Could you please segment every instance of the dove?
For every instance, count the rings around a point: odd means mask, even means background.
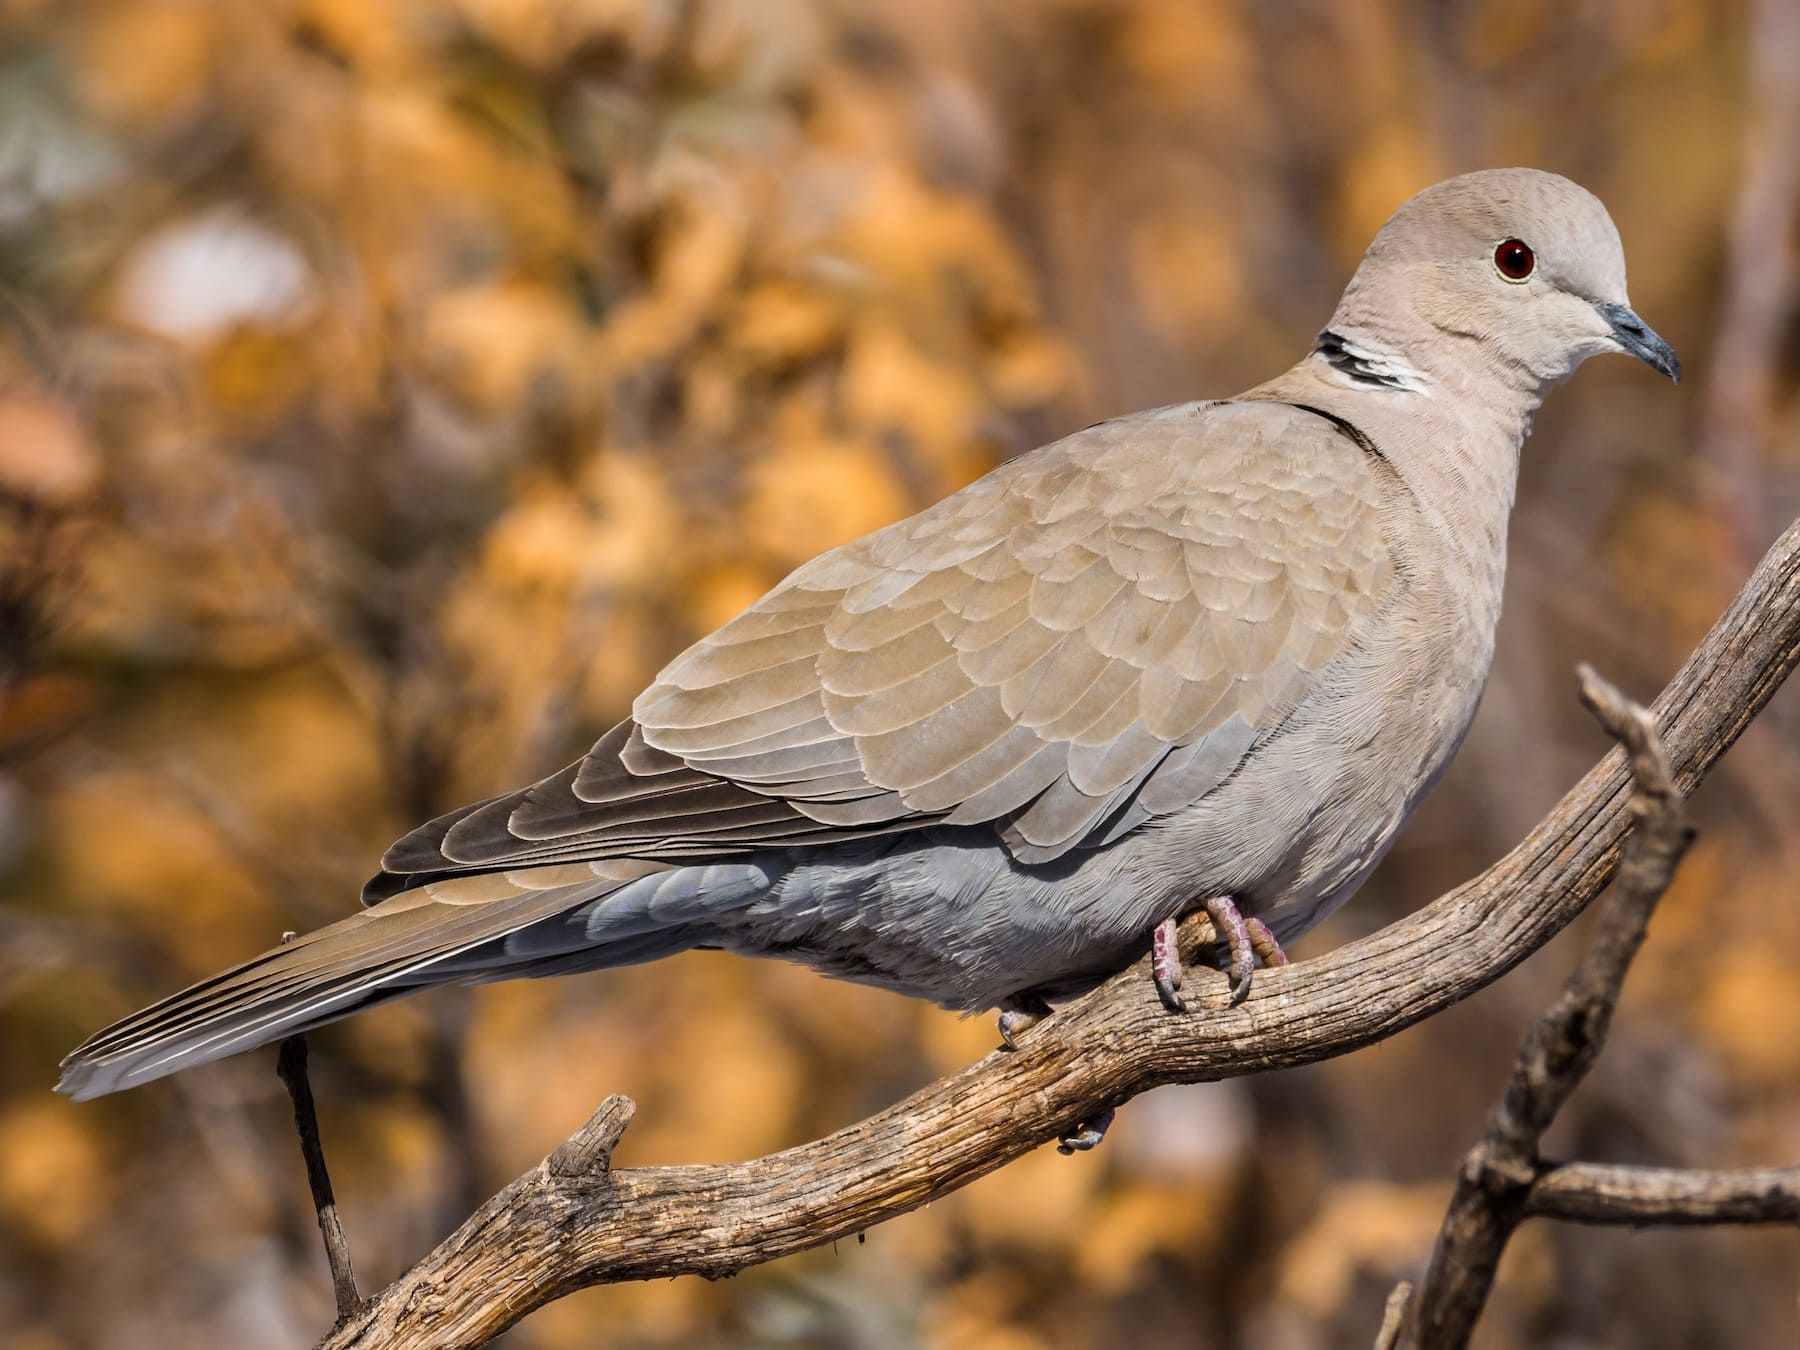
[[[421,825],[386,852],[357,913],[213,976],[97,1033],[65,1059],[59,1090],[80,1100],[131,1087],[441,984],[594,971],[704,948],[779,959],[967,1012],[999,1010],[1004,1038],[1149,953],[1155,989],[1172,1012],[1185,1009],[1175,923],[1196,910],[1211,917],[1233,996],[1359,887],[1447,766],[1471,723],[1492,663],[1520,450],[1541,399],[1591,355],[1626,352],[1678,382],[1676,354],[1630,307],[1621,240],[1602,202],[1567,178],[1526,168],[1452,177],[1407,200],[1377,234],[1312,348],[1293,368],[1242,394],[1119,416],[1013,459],[924,511],[819,556],[667,665],[620,722],[559,773]],[[1065,1144],[1096,1143],[1104,1121]]]

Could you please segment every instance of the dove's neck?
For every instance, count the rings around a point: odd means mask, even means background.
[[[1507,523],[1515,497],[1521,446],[1545,391],[1541,381],[1503,362],[1486,360],[1475,343],[1446,340],[1440,351],[1404,350],[1369,331],[1332,327],[1307,359],[1250,395],[1313,406],[1357,426],[1409,488],[1427,515],[1439,521],[1448,559],[1466,578],[1474,598],[1497,619],[1504,575]]]

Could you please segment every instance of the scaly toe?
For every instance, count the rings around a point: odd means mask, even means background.
[[[1171,917],[1161,922],[1152,933],[1152,971],[1155,987],[1165,1008],[1178,1013],[1187,1011],[1185,1002],[1178,991],[1186,978],[1179,949],[1176,920]]]
[[[1272,932],[1260,918],[1247,918],[1245,924],[1254,954],[1264,967],[1284,966],[1290,964],[1289,958]]]
[[[1246,997],[1250,989],[1256,959],[1250,927],[1230,896],[1214,896],[1203,901],[1202,905],[1228,954],[1227,970],[1230,981],[1230,1002],[1234,1006]]]

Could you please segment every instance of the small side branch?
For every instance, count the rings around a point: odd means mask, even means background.
[[[596,1177],[610,1171],[612,1153],[635,1115],[635,1103],[626,1096],[615,1094],[605,1100],[584,1125],[545,1159],[542,1169],[550,1177],[567,1178]]]
[[[1692,1226],[1738,1224],[1800,1223],[1800,1168],[1723,1170],[1674,1169],[1582,1163],[1546,1167],[1529,1189],[1525,1203],[1525,1215],[1587,1224],[1638,1226]]]
[[[1600,1054],[1629,967],[1645,937],[1650,919],[1693,835],[1653,717],[1584,665],[1579,671],[1582,701],[1626,750],[1634,787],[1629,809],[1633,825],[1614,884],[1600,910],[1589,951],[1557,1000],[1532,1029],[1481,1140],[1466,1156],[1431,1261],[1401,1332],[1399,1346],[1461,1347],[1466,1344],[1486,1301],[1501,1256],[1514,1229],[1527,1215],[1541,1168],[1538,1151],[1543,1135]]]
[[[1395,1350],[1399,1340],[1414,1287],[1410,1281],[1401,1280],[1391,1292],[1386,1301],[1383,1318],[1374,1341],[1373,1350]]]
[[[330,1268],[339,1323],[345,1321],[362,1307],[344,1231],[339,1217],[319,1135],[316,1112],[308,1074],[306,1037],[302,1034],[288,1037],[280,1043],[276,1069],[289,1093],[318,1222]]]

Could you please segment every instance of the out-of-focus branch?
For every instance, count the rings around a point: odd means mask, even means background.
[[[1395,1350],[1402,1330],[1414,1287],[1410,1281],[1402,1280],[1391,1291],[1385,1303],[1383,1317],[1374,1342],[1373,1350]]]
[[[331,1274],[339,1325],[362,1306],[347,1241],[337,1209],[322,1146],[308,1070],[307,1042],[304,1033],[286,1038],[280,1043],[276,1070],[290,1096],[310,1190]],[[295,934],[285,934],[284,941],[290,941]]]
[[[1733,547],[1733,561],[1741,566],[1752,558],[1765,530],[1763,479],[1759,464],[1773,406],[1783,333],[1795,300],[1793,255],[1796,219],[1800,217],[1800,158],[1794,151],[1800,132],[1800,7],[1787,0],[1756,0],[1750,7],[1749,59],[1750,67],[1749,125],[1745,140],[1742,173],[1727,240],[1726,279],[1706,391],[1699,454],[1710,475],[1709,488],[1721,509]]]
[[[1509,856],[1416,914],[1314,961],[1262,971],[1248,1000],[1231,1007],[1222,978],[1199,983],[1192,1016],[1170,1016],[1152,989],[1146,961],[1020,1035],[1017,1053],[995,1053],[876,1115],[815,1142],[744,1163],[613,1170],[609,1161],[625,1119],[616,1102],[546,1163],[513,1183],[325,1340],[326,1347],[478,1345],[534,1310],[581,1287],[688,1273],[719,1277],[849,1235],[940,1198],[1061,1134],[1096,1111],[1164,1083],[1205,1081],[1317,1061],[1384,1038],[1476,992],[1544,945],[1608,883],[1630,823],[1631,779],[1621,750],[1597,764]],[[1789,529],[1659,699],[1655,711],[1676,792],[1691,791],[1800,661],[1800,528]]]
[[[1572,1223],[1637,1227],[1790,1224],[1800,1222],[1800,1168],[1720,1170],[1678,1169],[1585,1163],[1541,1164],[1523,1196],[1522,1217],[1554,1219]],[[1414,1294],[1414,1283],[1402,1279],[1390,1293],[1372,1350],[1397,1350]]]
[[[1800,1168],[1723,1170],[1677,1169],[1581,1163],[1547,1166],[1530,1186],[1525,1199],[1525,1215],[1586,1224],[1684,1226],[1736,1224],[1800,1223]]]
[[[0,493],[0,713],[23,681],[34,670],[69,588],[68,546],[64,537],[66,522],[60,515],[32,502]]]
[[[1724,283],[1703,399],[1697,456],[1704,475],[1702,488],[1724,530],[1726,576],[1734,575],[1754,558],[1772,523],[1768,515],[1768,447],[1777,405],[1784,338],[1800,298],[1800,273],[1795,266],[1796,228],[1800,220],[1800,52],[1800,6],[1789,0],[1752,0],[1747,17],[1748,100],[1740,176],[1726,240]],[[1764,821],[1780,822],[1800,789],[1800,758],[1793,749],[1799,731],[1789,710],[1777,707],[1770,723],[1754,731],[1739,756],[1734,781],[1752,799]],[[1776,825],[1776,843],[1785,849],[1790,842]]]
[[[1601,910],[1587,954],[1555,1003],[1531,1030],[1484,1135],[1465,1157],[1430,1263],[1402,1327],[1398,1346],[1455,1348],[1465,1345],[1484,1307],[1501,1256],[1513,1231],[1526,1215],[1527,1199],[1538,1176],[1540,1139],[1601,1052],[1630,964],[1645,938],[1650,918],[1692,836],[1653,717],[1585,666],[1580,671],[1582,699],[1609,732],[1627,748],[1634,787],[1629,809],[1634,824],[1614,886]]]

